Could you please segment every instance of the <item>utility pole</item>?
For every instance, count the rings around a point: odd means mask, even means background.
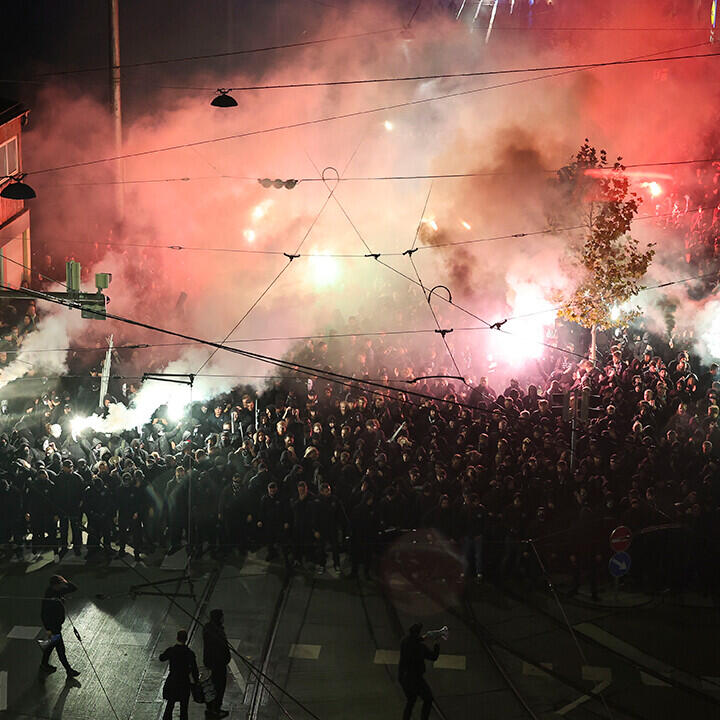
[[[122,152],[122,116],[121,93],[120,56],[119,18],[119,0],[109,0],[110,42],[110,102],[113,119],[115,154],[119,156]],[[124,174],[123,160],[116,160],[115,175],[116,186],[114,186],[116,219],[118,223],[122,223],[124,216],[124,192],[123,188]]]

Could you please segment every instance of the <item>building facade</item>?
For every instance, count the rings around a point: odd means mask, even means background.
[[[0,197],[0,284],[18,287],[23,284],[30,285],[31,273],[30,218],[30,212],[23,200],[14,200]],[[27,123],[29,110],[21,104],[0,97],[0,189],[12,180],[7,179],[22,172],[22,129]]]

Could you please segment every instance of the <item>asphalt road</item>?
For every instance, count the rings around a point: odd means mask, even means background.
[[[440,569],[421,554],[419,562],[408,561],[407,548],[395,547],[387,552],[380,576],[369,581],[303,570],[287,574],[282,566],[265,563],[262,555],[231,559],[222,564],[203,559],[187,569],[183,551],[169,559],[157,554],[142,565],[115,560],[109,565],[88,564],[71,556],[59,563],[0,565],[0,718],[86,720],[157,720],[162,712],[161,688],[166,668],[157,658],[181,626],[191,630],[191,645],[201,658],[201,633],[192,616],[205,620],[212,607],[224,608],[227,634],[234,650],[225,702],[232,718],[258,720],[287,718],[400,719],[404,700],[396,679],[399,639],[412,622],[421,621],[426,629],[448,625],[449,638],[441,643],[441,656],[426,674],[438,702],[433,716],[441,720],[542,718],[660,720],[683,717],[701,720],[720,717],[720,655],[716,640],[720,622],[718,609],[707,602],[688,608],[689,598],[645,598],[607,592],[599,605],[582,596],[570,600],[522,585],[501,589],[489,584],[464,585],[450,555]],[[64,636],[71,662],[81,673],[77,683],[67,684],[62,669],[46,678],[38,673],[40,652],[34,639],[40,636],[39,605],[49,576],[60,571],[80,587],[68,601]],[[192,703],[190,718],[204,718],[204,707]]]

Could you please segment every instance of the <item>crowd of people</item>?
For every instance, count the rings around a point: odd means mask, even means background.
[[[717,364],[695,369],[687,352],[657,352],[641,343],[619,343],[596,365],[559,352],[542,386],[512,381],[498,388],[485,376],[466,382],[440,376],[409,385],[400,381],[414,372],[397,340],[384,336],[348,341],[308,341],[291,352],[293,361],[316,368],[361,366],[356,376],[379,378],[380,387],[289,375],[272,381],[260,392],[245,387],[188,408],[182,420],[173,420],[162,405],[143,428],[111,435],[72,432],[71,419],[76,398],[59,387],[0,417],[0,542],[14,562],[52,550],[58,560],[71,550],[90,559],[133,552],[136,561],[162,547],[175,554],[184,545],[196,558],[207,552],[219,557],[267,548],[267,559],[324,572],[331,561],[335,572],[373,573],[387,543],[401,531],[431,528],[462,558],[466,579],[537,573],[533,544],[549,569],[569,571],[575,587],[587,577],[595,594],[600,564],[609,556],[608,533],[621,522],[640,535],[655,527],[680,529],[694,559],[683,572],[683,582],[697,582],[708,592],[718,589],[713,564],[720,556],[720,496]],[[588,417],[571,424],[562,417],[565,393],[584,388],[590,393]],[[652,551],[649,542],[635,544],[635,572],[640,575]]]

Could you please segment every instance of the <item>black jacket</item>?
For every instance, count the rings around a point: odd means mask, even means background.
[[[439,645],[435,644],[432,651],[423,643],[421,637],[410,634],[403,638],[401,643],[399,664],[398,671],[398,678],[401,684],[414,684],[420,681],[425,671],[425,660],[435,661],[439,656]]]
[[[195,653],[184,644],[177,644],[165,650],[158,658],[162,661],[169,661],[169,673],[163,688],[163,698],[167,700],[188,698],[190,691],[190,676],[197,684],[199,676]]]
[[[225,631],[223,627],[211,621],[206,624],[203,630],[203,664],[209,668],[216,668],[225,666],[230,662],[231,656]]]
[[[47,588],[41,607],[41,617],[43,626],[54,634],[59,634],[66,616],[63,598],[64,596],[77,590],[77,586],[69,582],[59,588],[51,586]]]

